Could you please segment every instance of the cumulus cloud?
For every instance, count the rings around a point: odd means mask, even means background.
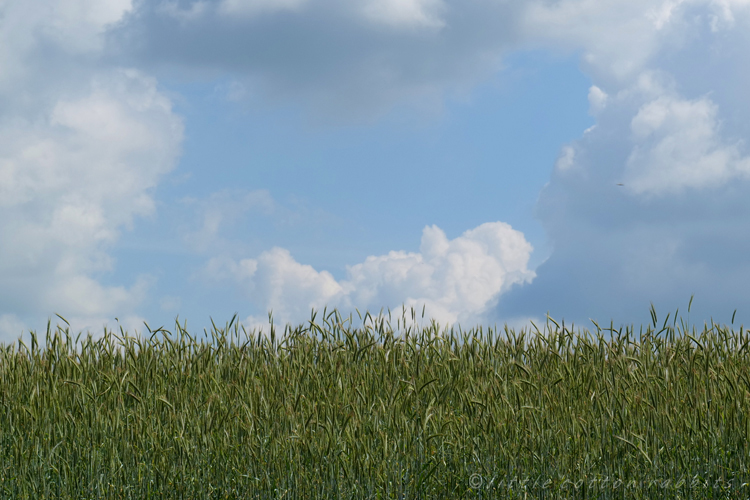
[[[654,53],[658,51],[661,41],[680,27],[670,22],[672,11],[679,5],[674,2],[656,2],[645,0],[602,2],[594,0],[563,0],[557,2],[537,1],[529,3],[523,17],[524,31],[530,44],[572,50],[582,50],[584,62],[589,70],[597,77],[616,82],[630,80],[647,64]],[[666,5],[672,6],[665,10]]]
[[[559,156],[555,164],[555,168],[560,171],[565,171],[571,168],[575,163],[575,149],[571,146],[568,145],[563,147]]]
[[[686,100],[667,96],[663,96],[642,106],[631,122],[633,138],[636,145],[627,161],[624,181],[632,193],[654,195],[679,192],[687,188],[698,188],[703,189],[722,185],[732,180],[746,178],[750,173],[750,158],[741,155],[741,142],[727,143],[721,137],[718,116],[718,107],[709,99]]]
[[[689,297],[694,293],[693,319],[729,321],[734,308],[739,308],[738,321],[750,316],[742,311],[750,269],[744,257],[750,249],[750,212],[744,194],[750,186],[746,143],[750,98],[734,87],[749,77],[733,68],[750,46],[746,30],[750,24],[747,2],[727,3],[694,1],[668,2],[655,6],[648,16],[625,15],[630,6],[612,7],[610,20],[598,17],[606,11],[590,2],[570,0],[536,8],[545,15],[575,13],[571,21],[558,28],[557,36],[583,51],[587,70],[595,81],[588,95],[597,124],[564,149],[559,164],[539,198],[537,213],[555,249],[548,261],[538,268],[534,283],[505,295],[497,310],[498,317],[550,313],[579,323],[593,317],[602,323],[647,321],[649,304],[653,301],[663,314],[681,307],[684,315]]]
[[[0,242],[0,274],[4,277],[0,290],[6,310],[28,314],[56,311],[76,316],[100,318],[134,309],[148,287],[148,279],[141,278],[129,288],[103,286],[94,277],[112,270],[113,262],[106,251],[118,238],[120,230],[131,225],[134,217],[153,213],[154,205],[150,193],[161,177],[174,166],[182,134],[181,122],[172,114],[170,102],[157,92],[154,81],[132,71],[116,71],[96,77],[87,92],[77,98],[62,99],[46,114],[33,121],[7,118],[0,125]]]
[[[134,276],[129,286],[104,284],[103,279],[115,264],[109,253],[124,228],[131,227],[135,218],[153,213],[154,204],[151,193],[161,177],[175,166],[182,138],[182,122],[172,111],[171,102],[158,90],[156,81],[139,71],[109,66],[96,61],[102,50],[104,32],[132,8],[130,0],[48,2],[37,0],[29,2],[7,2],[2,5],[0,59],[0,172],[0,313],[3,333],[11,335],[23,321],[30,328],[56,311],[66,316],[74,327],[100,330],[103,323],[118,313],[135,321],[137,307],[154,281],[147,276]]]
[[[106,28],[119,20],[132,9],[132,0],[65,0],[54,2],[43,0],[31,0],[22,3],[6,2],[2,5],[4,15],[3,23],[14,23],[20,29],[14,33],[6,31],[5,36],[17,41],[30,40],[38,37],[43,39],[51,37],[54,41],[70,50],[77,50],[87,51],[100,48],[101,40],[100,36]],[[32,26],[36,30],[29,30]]]
[[[276,321],[297,323],[308,319],[312,309],[321,309],[326,306],[351,310],[355,308],[378,311],[384,307],[399,308],[404,305],[426,310],[427,315],[445,324],[458,322],[482,322],[484,313],[494,305],[500,296],[514,285],[531,282],[535,274],[526,267],[532,248],[522,234],[503,222],[482,224],[450,241],[439,227],[429,226],[424,229],[419,252],[392,251],[385,255],[368,257],[364,262],[348,267],[346,279],[337,282],[330,273],[297,262],[286,249],[276,248],[263,253],[257,258],[237,261],[218,257],[210,260],[206,269],[207,274],[217,279],[234,279],[241,285],[252,302],[263,310],[273,310]],[[248,319],[251,324],[263,324],[263,316],[255,316]]]
[[[590,105],[590,112],[595,115],[603,109],[606,105],[607,101],[609,97],[604,91],[595,85],[594,85],[589,88],[588,98]]]

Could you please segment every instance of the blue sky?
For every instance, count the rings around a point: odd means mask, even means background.
[[[746,197],[750,168],[746,142],[750,129],[749,2],[742,0],[589,1],[317,0],[29,0],[0,6],[0,332],[0,341],[11,341],[30,329],[40,330],[59,312],[76,328],[100,332],[105,325],[143,331],[143,323],[171,326],[177,315],[196,331],[237,314],[248,327],[262,327],[271,308],[278,322],[304,322],[312,308],[371,309],[413,305],[444,323],[521,325],[549,314],[580,325],[645,323],[651,301],[662,317],[695,297],[690,321],[747,319],[750,238]]]

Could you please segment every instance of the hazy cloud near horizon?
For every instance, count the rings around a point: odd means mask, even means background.
[[[592,80],[588,103],[596,125],[562,148],[547,185],[539,195],[536,212],[553,248],[551,257],[536,270],[527,269],[531,246],[520,232],[493,218],[451,240],[436,225],[425,228],[419,253],[398,249],[348,265],[346,280],[296,261],[289,251],[269,240],[266,252],[238,257],[212,253],[208,238],[217,234],[221,214],[205,212],[192,250],[204,260],[203,272],[241,287],[255,308],[274,309],[291,321],[303,320],[326,301],[346,307],[391,307],[421,300],[443,321],[508,321],[550,314],[582,322],[589,317],[626,322],[646,316],[649,301],[666,310],[685,305],[694,292],[699,312],[750,319],[741,308],[748,300],[750,216],[745,194],[750,184],[750,93],[750,0],[581,0],[497,2],[488,0],[196,0],[67,0],[5,1],[0,10],[0,336],[13,339],[31,320],[65,310],[77,327],[94,329],[118,315],[135,325],[142,319],[142,302],[160,286],[157,278],[144,271],[125,283],[108,282],[122,232],[157,213],[153,192],[179,163],[184,143],[183,118],[174,111],[176,94],[164,91],[163,82],[219,82],[227,98],[255,110],[296,105],[314,121],[340,127],[377,121],[395,106],[408,106],[418,113],[439,115],[446,97],[468,95],[479,85],[500,75],[507,55],[540,50],[563,56],[579,53],[581,70]],[[269,211],[275,201],[262,194],[243,202]],[[264,186],[248,186],[250,192],[263,193]]]

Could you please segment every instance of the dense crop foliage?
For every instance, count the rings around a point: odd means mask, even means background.
[[[419,326],[402,315],[394,329],[387,317],[365,315],[355,328],[335,311],[277,337],[248,334],[234,322],[195,338],[178,322],[174,333],[159,329],[142,338],[107,331],[102,338],[73,339],[67,329],[48,330],[45,345],[17,343],[0,349],[0,498],[660,498],[748,498],[750,418],[750,337],[744,332],[707,324],[701,333],[682,324],[654,324],[645,329],[572,330],[551,320],[542,330],[441,330],[434,324]]]

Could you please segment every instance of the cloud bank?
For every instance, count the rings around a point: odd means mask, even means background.
[[[146,68],[160,77],[191,80],[198,78],[227,77],[234,81],[233,92],[260,106],[268,103],[300,105],[319,118],[345,122],[375,119],[397,104],[407,103],[419,107],[439,107],[446,93],[467,93],[477,82],[493,77],[500,68],[502,55],[519,39],[519,17],[524,8],[522,3],[509,2],[421,0],[289,0],[268,2],[264,0],[170,1],[144,1],[108,34],[108,55],[123,64]]]

